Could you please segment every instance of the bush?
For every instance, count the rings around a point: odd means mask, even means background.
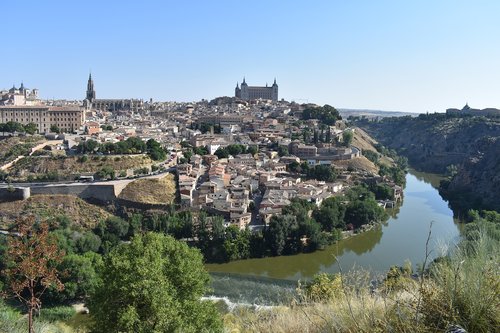
[[[299,281],[298,293],[303,296],[306,300],[316,302],[329,302],[337,299],[341,297],[342,293],[342,279],[340,274],[334,274],[320,273],[315,275],[311,281],[306,283],[304,286],[301,286]]]

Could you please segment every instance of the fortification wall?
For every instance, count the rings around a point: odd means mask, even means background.
[[[28,187],[21,187],[3,186],[1,187],[0,188],[0,202],[7,202],[11,201],[24,200],[29,198],[30,196],[30,188]]]
[[[57,194],[72,195],[77,196],[83,199],[90,199],[99,201],[105,203],[115,200],[117,197],[115,193],[115,184],[60,184],[58,185],[51,185],[31,188],[31,195],[44,195]]]

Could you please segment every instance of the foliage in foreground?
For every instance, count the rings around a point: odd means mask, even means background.
[[[186,244],[175,240],[169,236],[149,232],[143,236],[135,236],[129,244],[119,245],[105,257],[101,275],[103,283],[98,287],[90,298],[89,307],[95,324],[91,332],[124,332],[145,333],[182,331],[183,332],[216,332],[222,330],[222,324],[214,304],[200,300],[206,291],[209,280],[209,276],[202,265],[202,256],[197,250],[189,248]]]
[[[0,333],[24,333],[28,332],[28,323],[25,318],[21,313],[6,305],[0,299]],[[43,320],[36,320],[34,323],[34,333],[68,333],[69,328],[61,325],[50,323],[42,319]]]

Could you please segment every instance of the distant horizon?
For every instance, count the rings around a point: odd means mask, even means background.
[[[225,0],[215,2],[195,1],[187,3],[151,0],[139,3],[134,1],[99,1],[71,2],[56,0],[48,3],[29,0],[9,3],[9,11],[1,18],[0,27],[9,41],[0,57],[3,68],[0,87],[7,89],[24,81],[26,86],[39,88],[43,99],[81,100],[85,95],[86,82],[90,70],[94,79],[97,98],[141,98],[145,100],[191,102],[223,96],[234,96],[234,86],[245,77],[249,85],[263,86],[277,78],[280,99],[327,104],[340,108],[390,110],[415,113],[444,112],[447,108],[460,107],[468,103],[478,108],[500,107],[500,45],[496,40],[500,32],[500,1],[488,0],[477,2],[458,0],[399,2],[384,0],[373,2],[353,2],[321,0],[310,3],[298,1],[282,2],[257,0],[249,4]]]

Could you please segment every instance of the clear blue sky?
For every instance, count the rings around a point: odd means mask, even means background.
[[[23,80],[26,86],[39,88],[43,98],[80,99],[84,98],[88,71],[92,70],[98,98],[139,98],[159,100],[193,101],[234,94],[234,85],[245,76],[249,85],[263,85],[277,77],[281,99],[326,103],[342,108],[364,108],[418,112],[444,111],[448,107],[460,107],[466,102],[475,107],[500,107],[500,1],[462,0],[324,1],[217,1],[147,1],[66,1],[13,1],[3,4],[0,25],[3,37],[0,49],[1,73],[0,88],[9,88]]]

